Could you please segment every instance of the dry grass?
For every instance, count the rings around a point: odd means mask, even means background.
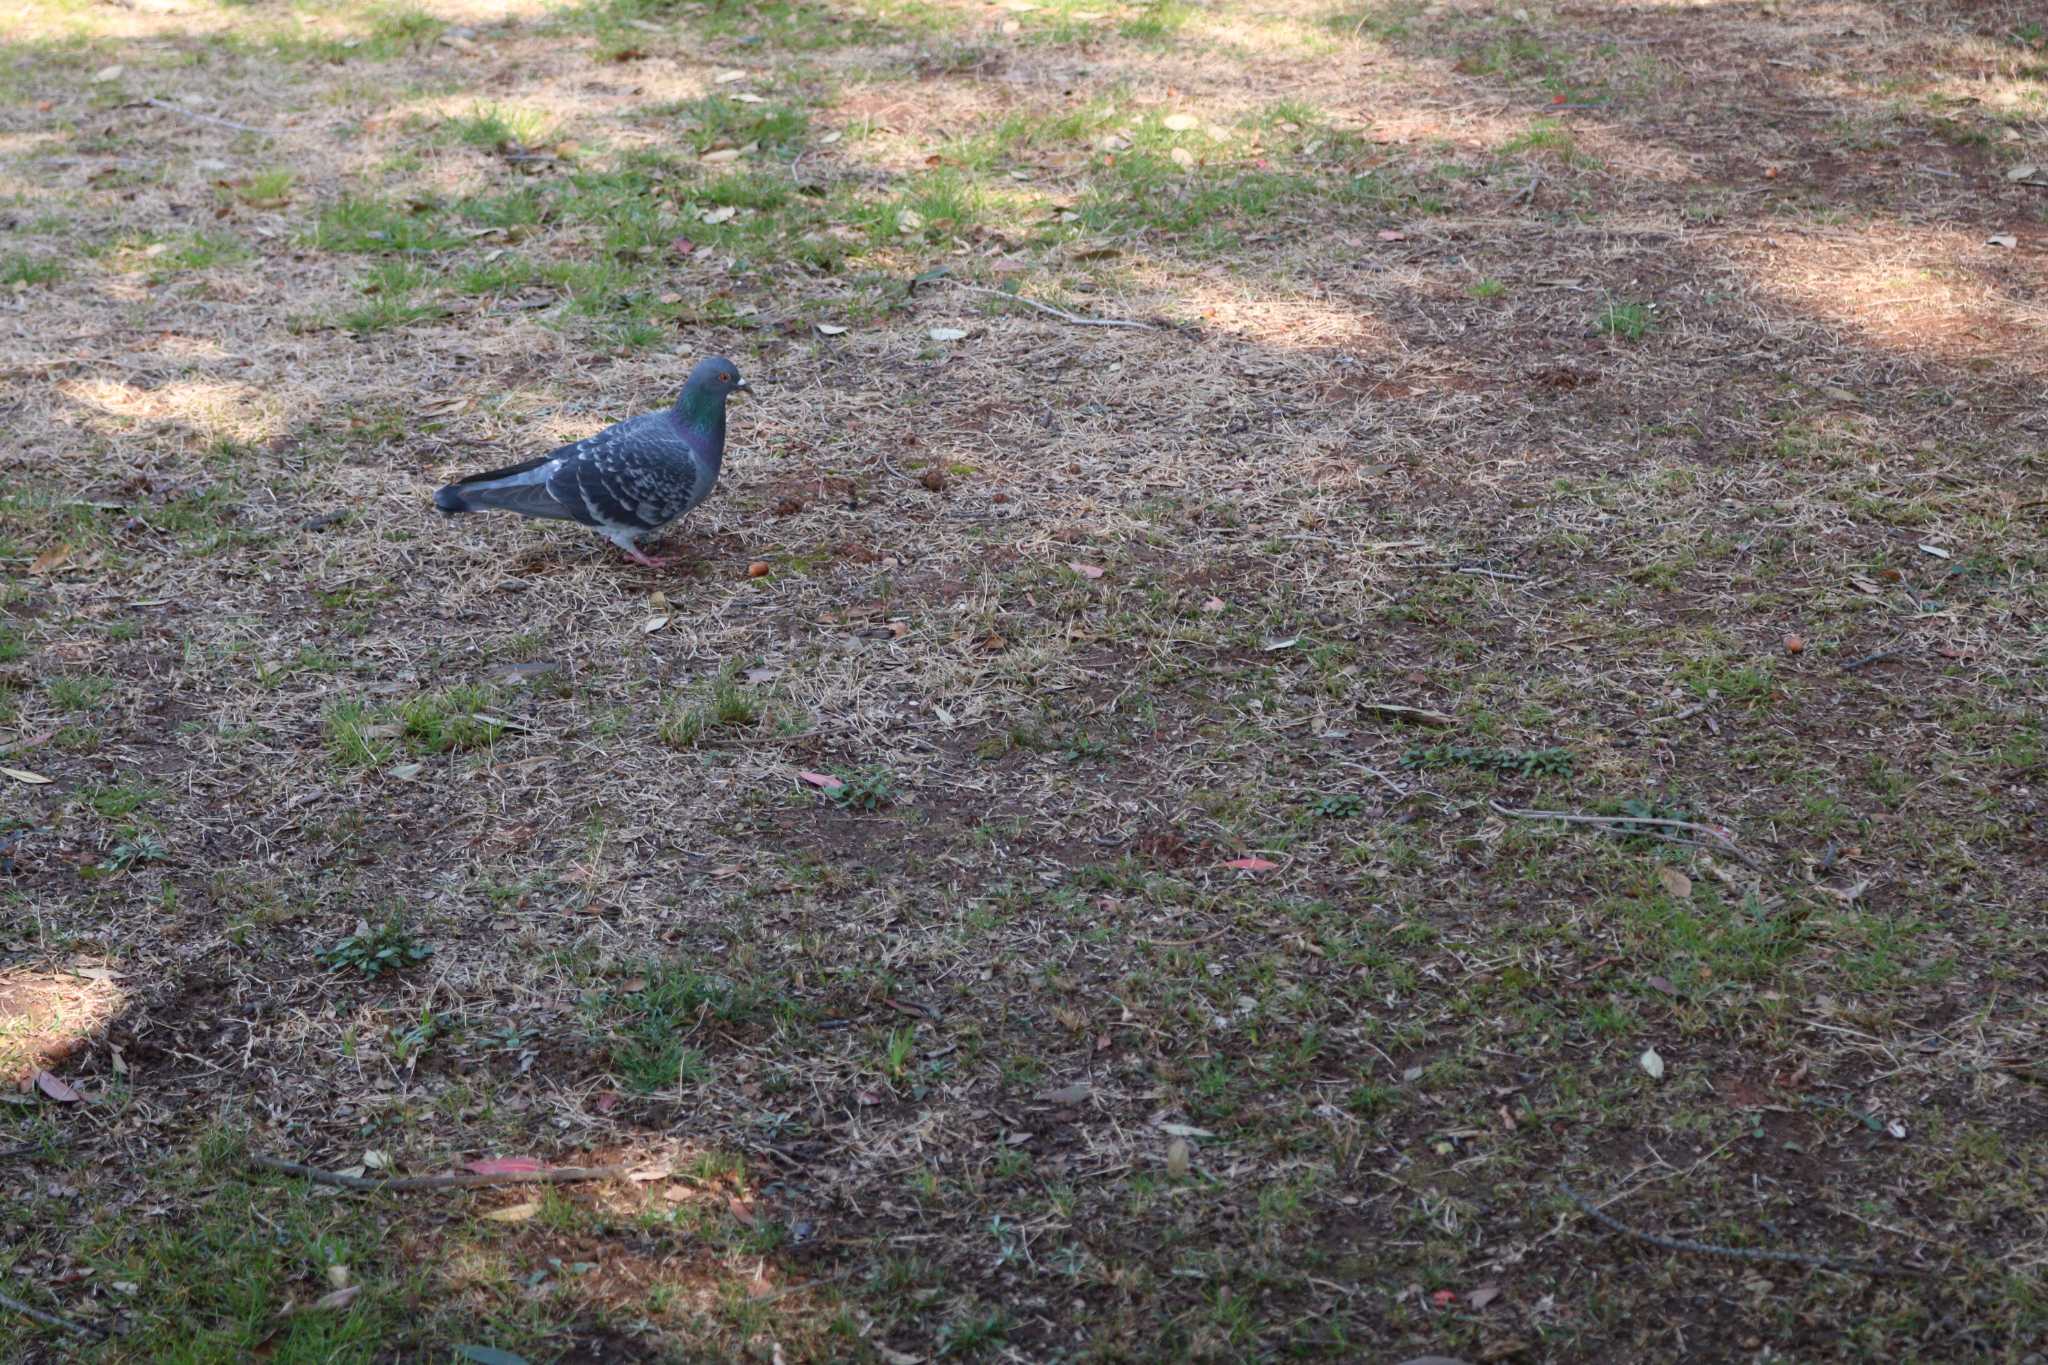
[[[0,776],[0,1059],[77,1085],[76,1104],[27,1089],[0,1119],[18,1176],[0,1244],[9,1295],[113,1331],[100,1360],[440,1360],[467,1343],[553,1360],[1256,1359],[2019,1358],[2044,1335],[2043,759],[2046,191],[2011,174],[2048,161],[2048,39],[2021,3],[1580,7],[984,4],[307,7],[33,3],[0,54],[0,396],[10,420],[0,534],[0,764],[50,781]],[[693,357],[722,351],[755,379],[718,496],[669,537],[690,561],[650,574],[575,529],[430,515],[432,487],[664,401]],[[492,1154],[637,1166],[625,1184],[358,1200],[248,1171],[244,1152],[426,1173]],[[1889,1280],[1676,1256],[1608,1237],[1557,1192],[1561,1176],[1651,1231],[1920,1268]],[[1505,818],[1494,805],[1711,822],[1744,852]],[[1151,330],[1080,328],[948,284],[995,286]],[[8,1359],[59,1359],[57,1336],[0,1312]]]

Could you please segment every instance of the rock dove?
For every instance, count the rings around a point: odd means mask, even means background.
[[[492,509],[510,510],[524,516],[573,520],[601,531],[637,563],[655,568],[674,561],[643,554],[637,542],[693,509],[710,494],[719,476],[724,450],[727,396],[750,388],[731,360],[713,356],[696,364],[672,408],[624,420],[587,438],[521,464],[471,476],[439,489],[434,506],[445,515]]]

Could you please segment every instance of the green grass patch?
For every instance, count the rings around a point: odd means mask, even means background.
[[[476,106],[465,115],[450,119],[443,126],[443,134],[459,144],[488,150],[517,150],[541,144],[554,137],[558,121],[544,111],[523,107],[492,104]]]
[[[11,287],[15,285],[40,285],[52,283],[64,276],[64,268],[60,262],[47,258],[35,257],[22,253],[12,253],[0,259],[0,286]]]
[[[669,965],[654,969],[604,998],[602,1023],[609,1038],[607,1050],[611,1066],[626,1089],[648,1094],[703,1080],[710,1075],[705,1061],[689,1040],[709,1025],[738,1026],[759,1017],[770,1005],[759,992],[722,976],[704,973],[688,967]]]
[[[1595,326],[1598,331],[1620,339],[1632,341],[1639,340],[1649,333],[1654,325],[1654,317],[1649,306],[1639,302],[1616,302],[1611,304],[1595,319]]]
[[[425,198],[401,203],[366,197],[348,197],[322,210],[308,236],[307,245],[319,250],[348,253],[422,253],[448,250],[463,244],[463,239],[440,227],[441,205]]]

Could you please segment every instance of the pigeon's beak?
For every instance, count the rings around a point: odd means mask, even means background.
[[[735,381],[732,392],[744,394],[751,394],[751,385],[746,379],[742,378]]]

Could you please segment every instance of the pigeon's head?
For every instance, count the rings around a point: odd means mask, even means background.
[[[704,398],[722,399],[736,392],[747,392],[750,387],[732,360],[721,357],[711,357],[698,362],[688,378],[684,392],[686,398],[693,395]]]

